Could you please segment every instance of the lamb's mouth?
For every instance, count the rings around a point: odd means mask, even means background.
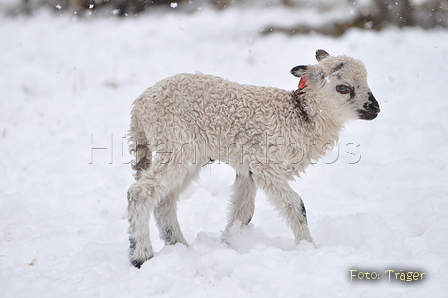
[[[358,109],[360,110],[357,110],[359,118],[363,120],[371,120],[375,119],[378,115],[379,111],[372,111],[364,110]]]

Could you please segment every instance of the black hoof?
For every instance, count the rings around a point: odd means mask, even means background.
[[[144,263],[153,257],[154,256],[150,256],[150,257],[145,259],[141,259],[133,260],[131,258],[131,264],[135,267],[139,269],[140,269],[143,264]]]
[[[145,261],[139,260],[135,260],[131,261],[132,265],[137,268],[140,269],[142,265]]]

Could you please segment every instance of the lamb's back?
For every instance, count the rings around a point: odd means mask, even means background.
[[[224,134],[235,135],[243,130],[247,133],[265,132],[268,126],[277,126],[280,118],[285,118],[289,112],[291,103],[289,101],[291,96],[289,91],[271,87],[260,87],[235,83],[215,76],[198,74],[179,74],[165,79],[146,90],[139,100],[146,111],[144,116],[159,133],[164,130],[186,129],[196,133],[202,131],[212,134]]]

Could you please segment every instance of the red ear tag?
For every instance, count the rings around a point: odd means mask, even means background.
[[[302,78],[301,76],[298,86],[301,90],[302,89],[305,87],[307,81],[306,77],[303,76]]]

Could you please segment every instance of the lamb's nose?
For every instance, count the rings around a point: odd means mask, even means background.
[[[369,103],[366,104],[366,109],[379,114],[380,110],[379,104],[371,92],[369,95],[368,101],[369,99]]]

